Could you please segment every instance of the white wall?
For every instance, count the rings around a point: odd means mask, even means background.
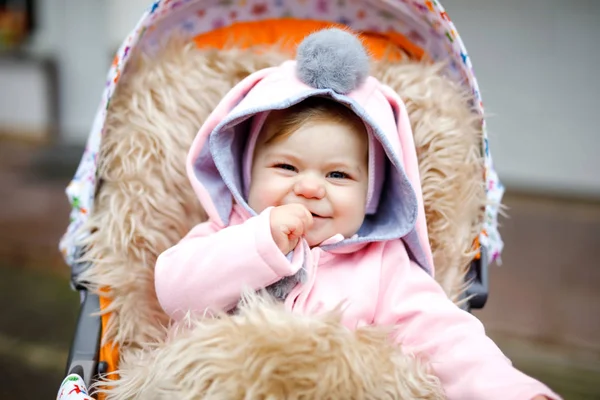
[[[105,1],[91,0],[38,0],[37,4],[39,8],[37,18],[38,28],[28,48],[29,53],[53,57],[58,62],[60,129],[61,135],[68,142],[84,142],[89,132],[95,113],[100,101],[106,75],[111,60],[108,46],[106,21],[107,17]]]
[[[69,143],[85,143],[95,114],[99,105],[106,77],[112,56],[128,33],[132,30],[146,8],[151,4],[150,0],[37,0],[36,30],[25,50],[33,56],[49,57],[57,62],[59,99],[59,129],[62,139]],[[35,64],[25,65],[3,63],[0,67],[0,78],[2,90],[0,94],[0,125],[7,130],[40,131],[48,124],[50,118],[45,102],[49,100],[44,95],[47,85]]]
[[[104,0],[107,4],[107,9],[108,17],[107,21],[108,39],[110,46],[116,50],[121,43],[134,27],[141,17],[144,11],[152,4],[152,0]]]
[[[128,33],[132,30],[146,8],[151,4],[152,0],[38,0],[38,29],[28,49],[31,53],[54,57],[58,62],[59,78],[61,135],[64,140],[71,143],[82,143],[86,140],[95,114],[99,105],[106,77],[112,56]]]
[[[600,132],[597,121],[600,114],[597,100],[600,93],[600,80],[597,73],[600,63],[600,0],[505,0],[499,1],[441,0],[454,22],[469,52],[480,84],[486,110],[489,114],[490,145],[501,179],[509,186],[531,190],[569,192],[579,195],[600,196]]]
[[[0,60],[0,131],[13,134],[17,132],[24,137],[36,140],[44,140],[52,126],[52,118],[47,102],[50,96],[49,87],[44,69],[40,64],[30,63],[19,60]]]

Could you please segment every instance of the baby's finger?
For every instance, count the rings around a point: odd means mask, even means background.
[[[302,222],[307,228],[311,226],[313,222],[313,218],[311,213],[310,212],[304,205],[299,204],[295,205],[294,210],[295,214],[302,220]]]
[[[304,209],[306,210],[305,219],[305,227],[307,231],[312,225],[313,225],[314,221],[312,214],[307,210],[309,209]]]
[[[283,234],[287,237],[295,235],[296,227],[296,225],[292,223],[289,222],[291,221],[287,221],[281,225],[280,229]]]
[[[295,238],[294,227],[290,227],[286,225],[282,225],[279,230],[280,232],[275,239],[276,244],[281,251],[286,254],[294,248],[298,242],[299,238]]]
[[[303,218],[303,217],[298,216],[294,216],[290,218],[290,222],[293,227],[293,237],[298,238],[300,238],[305,232],[305,222]]]

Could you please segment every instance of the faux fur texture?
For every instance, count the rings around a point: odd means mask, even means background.
[[[345,94],[350,92],[362,84],[369,74],[369,57],[359,39],[353,34],[341,29],[333,28],[318,31],[306,37],[300,44],[297,51],[297,73],[300,80],[309,86],[320,89],[332,88],[335,92]]]
[[[153,269],[158,255],[176,242],[205,217],[185,174],[185,156],[197,130],[217,103],[230,88],[251,72],[280,63],[290,57],[274,50],[199,50],[192,44],[170,43],[159,56],[151,60],[139,57],[123,75],[111,102],[100,154],[99,177],[102,182],[96,197],[95,208],[86,227],[92,233],[82,244],[88,248],[85,259],[93,265],[82,277],[93,291],[101,291],[111,299],[109,324],[102,338],[120,345],[122,384],[135,375],[133,369],[151,357],[138,349],[149,343],[162,343],[168,319],[158,304],[155,294]],[[481,229],[481,218],[484,202],[480,123],[468,107],[469,96],[457,85],[441,75],[442,66],[406,61],[400,64],[376,63],[371,67],[373,74],[398,91],[408,106],[418,152],[428,225],[437,273],[436,278],[452,298],[457,299],[461,291],[465,268],[473,255],[472,242]],[[164,348],[186,353],[173,340]],[[182,341],[189,343],[192,337],[181,334]],[[233,320],[222,320],[223,324],[236,324]],[[177,382],[187,380],[182,374]]]
[[[256,296],[248,296],[236,315],[219,318],[189,319],[171,327],[165,339],[153,344],[145,351],[128,352],[122,360],[121,380],[111,383],[113,387],[104,389],[108,400],[142,399],[154,400],[171,399],[241,400],[318,399],[365,399],[445,399],[439,380],[429,373],[426,362],[403,354],[398,346],[393,346],[389,340],[389,331],[381,328],[360,328],[353,332],[340,324],[340,312],[336,311],[316,317],[298,316],[285,311],[282,306]]]

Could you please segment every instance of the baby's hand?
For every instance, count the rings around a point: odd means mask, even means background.
[[[301,237],[309,230],[313,223],[313,218],[310,212],[303,205],[297,204],[291,204],[275,207],[271,210],[270,217],[270,226],[272,236],[276,244],[283,254],[287,254],[296,247]]]

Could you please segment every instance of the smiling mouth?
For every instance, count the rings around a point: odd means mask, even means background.
[[[310,214],[314,217],[312,218],[328,218],[323,216],[322,216],[318,214],[310,212],[312,213]]]

